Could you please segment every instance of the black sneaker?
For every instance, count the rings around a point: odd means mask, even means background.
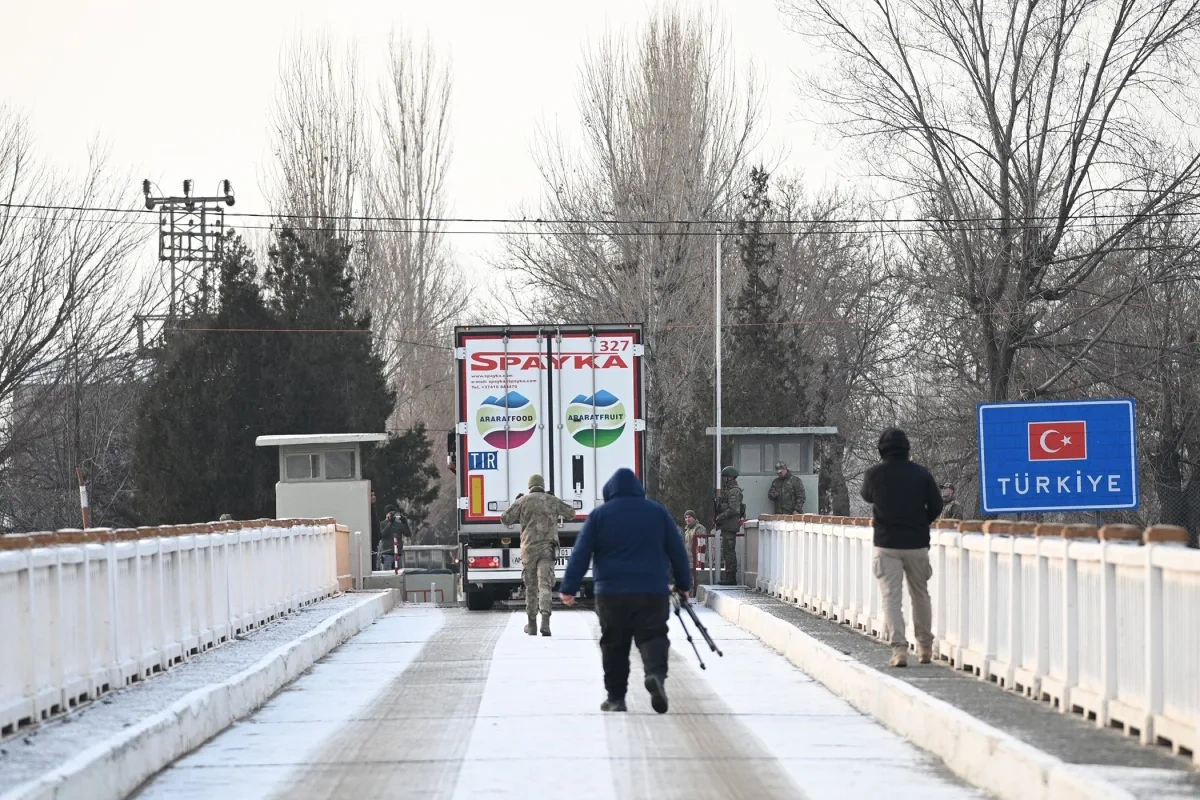
[[[655,675],[651,675],[646,677],[644,684],[645,687],[650,694],[652,707],[657,713],[662,714],[668,712],[668,701],[665,689],[665,682],[662,677]]]
[[[607,698],[601,705],[601,711],[606,712],[626,712],[627,710],[626,704],[624,698]]]

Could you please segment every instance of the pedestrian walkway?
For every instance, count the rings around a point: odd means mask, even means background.
[[[411,607],[397,609],[331,654],[256,713],[157,776],[136,795],[142,800],[362,798],[463,798],[587,796],[591,800],[739,798],[835,800],[878,795],[894,800],[936,800],[984,796],[956,779],[935,760],[848,705],[750,636],[705,608],[696,609],[726,655],[704,654],[710,669],[702,672],[673,619],[669,715],[653,714],[635,665],[627,714],[603,714],[597,709],[603,696],[595,613],[581,609],[554,614],[552,639],[523,634],[524,614]]]
[[[279,648],[311,632],[330,619],[368,600],[375,593],[354,593],[341,595],[303,608],[224,644],[189,658],[186,662],[151,678],[114,691],[68,714],[27,730],[0,742],[0,795],[63,766],[98,744],[116,737],[183,699],[191,693],[229,680]]]
[[[902,669],[889,668],[890,648],[887,644],[773,597],[744,588],[722,587],[710,591],[734,598],[784,620],[824,644],[868,666],[900,680],[1068,764],[1083,766],[1141,799],[1200,798],[1200,775],[1191,769],[1189,760],[1173,755],[1169,749],[1146,746],[1119,731],[1102,729],[1076,715],[1063,714],[1043,703],[1039,703],[942,664],[917,665],[915,656],[909,658],[909,667]]]

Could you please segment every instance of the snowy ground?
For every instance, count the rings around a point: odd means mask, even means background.
[[[817,800],[885,796],[890,800],[980,797],[926,755],[849,706],[754,639],[705,609],[696,609],[725,652],[723,660],[706,652],[707,671],[701,671],[678,628],[673,628],[669,715],[653,714],[635,665],[628,714],[602,714],[597,707],[603,696],[595,615],[585,609],[554,614],[552,639],[523,634],[524,614],[408,606],[397,609],[323,660],[251,718],[236,725],[150,782],[137,796],[142,800],[262,798],[482,798],[584,796],[591,799],[806,798]]]
[[[0,793],[60,766],[86,749],[160,711],[197,689],[226,680],[254,664],[275,649],[307,634],[329,618],[364,601],[364,592],[339,596],[302,609],[252,632],[245,637],[205,652],[159,675],[114,692],[63,717],[20,733],[0,743]]]

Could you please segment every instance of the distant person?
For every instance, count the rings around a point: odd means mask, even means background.
[[[873,572],[879,582],[885,613],[885,633],[892,648],[891,667],[907,667],[907,645],[902,607],[903,580],[907,578],[913,613],[920,663],[930,663],[932,656],[932,613],[928,585],[932,570],[929,556],[931,523],[937,519],[942,509],[942,497],[931,473],[924,467],[909,460],[910,445],[906,433],[898,428],[888,428],[879,436],[878,449],[882,461],[866,470],[860,496],[873,506],[874,546]]]
[[[737,585],[737,571],[736,538],[744,515],[743,494],[737,480],[739,473],[735,467],[727,466],[721,471],[722,487],[716,502],[715,527],[721,531],[721,556],[724,563],[724,571],[720,581],[721,585]]]
[[[950,483],[943,483],[940,488],[943,505],[939,518],[946,519],[960,520],[962,519],[960,506],[956,499],[956,489],[954,484]]]
[[[778,461],[775,466],[778,475],[773,481],[768,493],[768,498],[774,502],[775,514],[782,515],[791,515],[802,513],[806,497],[805,490],[801,479],[790,471],[786,462]]]
[[[697,538],[707,536],[707,531],[699,522],[696,512],[690,509],[685,511],[684,518],[685,527],[682,532],[686,552],[691,570],[695,568],[695,543]]]
[[[524,630],[527,635],[537,635],[537,616],[540,610],[542,617],[541,636],[551,636],[550,621],[555,573],[559,547],[558,526],[560,519],[566,521],[574,519],[576,513],[573,506],[546,492],[543,476],[534,473],[528,480],[529,493],[521,496],[502,514],[501,521],[507,526],[519,523],[521,530],[522,579],[525,587],[527,620]]]
[[[412,532],[404,513],[392,505],[387,505],[385,511],[385,516],[381,523],[381,537],[379,546],[380,554],[380,568],[385,569],[394,569],[399,567],[403,559],[403,551],[406,538],[411,538]]]
[[[650,695],[652,708],[660,715],[669,709],[664,683],[667,677],[669,650],[668,628],[671,578],[676,589],[685,596],[691,589],[691,575],[679,530],[666,508],[646,498],[643,486],[631,469],[623,468],[616,471],[603,488],[604,503],[592,510],[577,539],[560,588],[562,601],[570,607],[591,562],[601,631],[600,645],[607,697],[600,707],[605,712],[625,712],[628,685],[630,648],[636,642],[642,658],[645,676],[644,685]]]
[[[375,561],[373,569],[381,568],[378,554],[380,547],[381,532],[380,515],[378,509],[376,493],[371,489],[369,496],[369,505],[371,545],[371,552]]]

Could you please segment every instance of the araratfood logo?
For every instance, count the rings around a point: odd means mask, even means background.
[[[569,432],[576,441],[585,446],[598,448],[608,446],[620,438],[626,426],[626,409],[619,399],[606,391],[600,390],[592,397],[576,396],[566,410],[567,426]]]
[[[498,449],[511,449],[521,446],[532,438],[536,425],[536,411],[532,403],[526,397],[515,391],[511,391],[505,396],[498,398],[489,395],[483,402],[477,412],[477,426],[486,443]],[[508,426],[506,431],[505,426],[506,421]]]

